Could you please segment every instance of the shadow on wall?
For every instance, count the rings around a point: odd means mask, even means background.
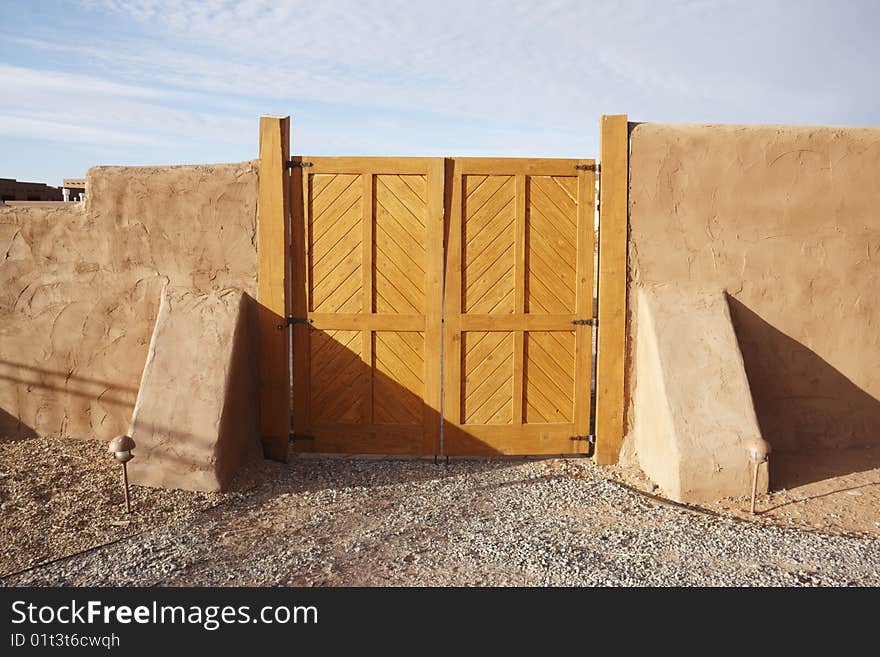
[[[224,400],[219,419],[218,434],[218,444],[216,448],[216,465],[218,478],[226,485],[232,481],[240,465],[259,456],[262,452],[260,433],[259,355],[257,342],[258,328],[258,304],[251,295],[244,293],[233,336],[232,350]]]
[[[136,394],[138,389],[115,383],[72,374],[68,371],[50,370],[16,362],[0,360],[0,379],[46,390],[57,391],[76,396],[90,398],[101,399],[113,404],[132,404],[115,396],[107,396],[107,392]]]
[[[774,488],[787,487],[827,478],[880,467],[880,450],[865,450],[862,458],[853,459],[851,454],[838,457],[835,453],[847,448],[866,447],[880,447],[880,400],[866,393],[812,350],[775,328],[739,301],[728,296],[731,315],[743,358],[761,431],[776,452],[771,483]],[[785,452],[798,452],[815,449],[816,459],[810,459],[809,472],[802,468],[795,471],[785,466]],[[806,462],[800,454],[797,461]]]
[[[0,408],[0,442],[12,442],[18,440],[24,440],[36,437],[36,432],[30,427],[24,424],[16,417]]]
[[[0,442],[9,442],[34,438],[39,435],[34,429],[24,423],[16,416],[0,408]],[[163,431],[174,434],[177,439],[181,440],[194,441],[199,447],[207,443],[204,437],[166,427],[151,427],[157,431]],[[90,393],[73,391],[67,388],[47,385],[41,385],[28,381],[26,383],[44,390],[53,391],[62,391],[66,393],[87,397],[91,397]],[[46,370],[38,370],[56,376],[65,376],[62,374],[52,373]],[[26,367],[16,362],[15,367],[19,368]],[[109,403],[124,403],[112,399]],[[81,379],[94,383],[94,379]],[[173,455],[173,459],[183,461]],[[185,465],[192,465],[189,461]]]
[[[0,439],[23,439],[37,436],[36,431],[21,420],[20,415],[39,426],[39,420],[34,420],[34,412],[38,415],[43,412],[55,413],[59,418],[56,430],[41,429],[42,433],[52,435],[65,434],[66,425],[60,418],[66,419],[70,409],[64,398],[78,398],[85,407],[92,403],[129,408],[133,406],[138,389],[112,382],[76,375],[69,371],[50,370],[18,362],[0,360],[0,385],[8,385],[19,390],[19,409],[11,408],[6,409],[0,408]],[[27,397],[30,403],[23,403]]]

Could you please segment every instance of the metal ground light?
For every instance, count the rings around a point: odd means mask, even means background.
[[[771,447],[768,442],[759,437],[754,439],[747,447],[749,456],[753,464],[752,481],[751,510],[751,514],[755,515],[755,503],[759,468],[761,463],[768,462]]]
[[[115,460],[122,465],[123,475],[123,486],[126,509],[126,513],[131,513],[128,479],[127,474],[127,462],[134,458],[131,452],[136,445],[133,439],[126,435],[121,435],[116,437],[109,443],[108,450],[113,453]]]

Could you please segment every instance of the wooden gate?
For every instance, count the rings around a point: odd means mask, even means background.
[[[441,382],[443,227],[443,190],[444,160],[437,158],[362,158],[306,157],[294,159],[292,218],[293,444],[296,451],[430,455],[439,453]]]
[[[480,454],[561,454],[589,452],[593,308],[595,166],[593,160],[552,160],[459,158],[452,161],[445,296],[445,392],[443,452],[449,455]]]
[[[616,462],[622,435],[626,292],[626,243],[628,124],[625,114],[601,118],[602,185],[598,269],[598,350],[595,431],[591,431],[591,381],[594,335],[596,166],[593,160],[557,159],[309,157],[287,158],[288,117],[262,117],[259,243],[261,422],[266,455],[284,459],[290,433],[295,451],[429,455],[589,453],[595,432],[595,455],[600,464]],[[292,325],[293,395],[283,400],[288,382],[284,322]]]

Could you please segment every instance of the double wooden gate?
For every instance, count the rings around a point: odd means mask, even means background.
[[[294,319],[293,378],[294,449],[319,452],[437,454],[556,454],[585,452],[589,448],[595,177],[592,160],[365,158],[308,158],[295,161],[297,196],[292,206],[292,267],[298,284],[293,290]]]
[[[286,168],[281,205],[289,204],[289,257],[284,270],[261,251],[261,269],[291,282],[283,308],[292,329],[292,446],[298,452],[432,455],[589,453],[592,441],[591,396],[594,349],[596,167],[593,160],[557,159],[310,157],[286,158],[281,130],[282,156]],[[264,434],[281,434],[278,409],[263,401]],[[262,305],[261,339],[268,343],[278,312]],[[264,396],[275,401],[279,385],[268,389],[267,382],[279,378],[275,371],[261,374]],[[261,218],[280,201],[263,190],[261,175]],[[280,348],[274,343],[269,367],[277,367]],[[260,228],[260,242],[274,239],[268,226]],[[266,366],[268,349],[261,349],[261,365]],[[626,269],[600,275],[623,277]],[[622,330],[619,334],[622,378]],[[622,307],[614,321],[622,323]]]

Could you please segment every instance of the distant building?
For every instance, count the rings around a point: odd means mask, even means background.
[[[14,179],[0,178],[0,202],[72,202],[85,200],[85,179],[64,179],[63,187],[50,186],[43,183],[25,182],[18,181]]]
[[[0,200],[5,201],[59,201],[63,200],[63,193],[61,188],[49,186],[43,183],[23,182],[12,179],[0,178]]]
[[[63,179],[63,189],[62,187],[63,200],[68,201],[84,200],[85,196],[85,188],[86,186],[85,179]]]

